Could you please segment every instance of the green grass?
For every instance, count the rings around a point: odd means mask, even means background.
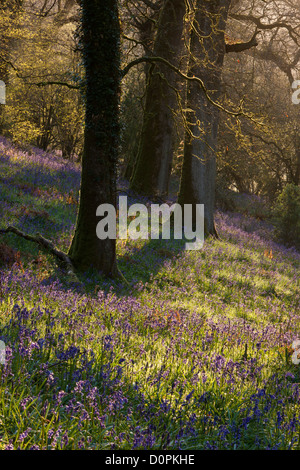
[[[201,251],[184,251],[182,242],[162,241],[117,241],[119,267],[129,283],[125,285],[92,273],[84,275],[85,291],[79,290],[59,272],[52,257],[41,252],[30,243],[8,234],[0,240],[21,254],[13,265],[2,264],[0,271],[0,338],[6,343],[6,365],[0,365],[0,426],[1,448],[44,449],[300,449],[300,367],[292,362],[292,341],[298,337],[300,321],[299,253],[272,242],[272,231],[251,220],[251,232],[244,230],[245,219],[240,215],[219,213],[216,217],[220,240],[208,239]],[[77,205],[69,199],[71,188],[78,194],[79,170],[75,168],[52,168],[51,159],[44,161],[42,157],[30,166],[29,157],[5,143],[3,153],[11,156],[0,163],[1,228],[11,223],[31,233],[40,232],[55,242],[60,249],[67,249],[74,229]],[[24,215],[19,216],[22,206],[29,212]],[[63,171],[72,177],[62,180]]]

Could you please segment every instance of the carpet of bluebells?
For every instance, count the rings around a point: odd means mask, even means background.
[[[209,239],[201,251],[185,251],[179,241],[118,241],[118,263],[130,286],[89,274],[85,277],[85,288],[64,278],[51,257],[29,242],[11,234],[0,237],[0,338],[6,345],[4,364],[0,364],[0,449],[244,449],[300,449],[300,366],[293,362],[292,341],[300,337],[300,300],[299,277],[300,255],[296,250],[276,244],[271,225],[248,215],[218,212],[215,217],[220,240]],[[0,229],[12,224],[33,235],[38,232],[50,239],[61,249],[67,250],[74,229],[80,180],[80,166],[36,149],[16,148],[2,138],[0,144]]]

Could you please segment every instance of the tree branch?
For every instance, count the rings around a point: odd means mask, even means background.
[[[153,2],[149,0],[142,0],[145,5],[149,7],[153,10],[158,11],[161,7],[160,2],[156,3]]]
[[[291,84],[292,84],[294,80],[292,72],[292,70],[298,62],[300,57],[299,54],[296,54],[295,59],[292,64],[287,63],[282,57],[276,54],[270,48],[263,50],[258,50],[256,53],[256,58],[262,60],[270,61],[274,63],[282,72],[286,74],[290,83]]]
[[[54,85],[65,86],[71,89],[79,89],[83,88],[79,85],[73,85],[66,82],[56,81],[49,81],[45,82],[31,83],[30,82],[26,84],[33,85],[38,86],[38,87],[50,85]],[[23,77],[18,77],[21,78]]]
[[[284,22],[278,21],[276,21],[272,23],[263,23],[262,20],[263,17],[255,17],[254,15],[248,14],[237,14],[233,13],[229,16],[234,19],[250,22],[254,23],[257,27],[258,29],[263,30],[269,30],[273,29],[282,28],[287,29],[288,32],[290,36],[297,45],[299,37],[292,26],[289,24]]]
[[[42,86],[53,85],[65,86],[71,89],[80,89],[83,87],[79,85],[74,85],[69,83],[60,81],[56,81],[38,82],[38,83],[26,81],[26,77],[23,77],[20,73],[19,69],[10,61],[5,58],[1,53],[0,55],[0,59],[4,62],[8,64],[15,72],[17,77],[25,81],[27,85],[32,85],[40,87]]]
[[[37,244],[43,249],[49,252],[68,267],[69,271],[69,274],[74,274],[74,269],[71,261],[67,254],[57,249],[51,241],[38,234],[35,236],[27,234],[21,231],[13,226],[9,226],[5,229],[0,229],[0,235],[9,234],[7,233],[12,233],[27,240]]]
[[[199,77],[193,76],[188,76],[175,66],[165,59],[161,57],[156,57],[144,56],[134,60],[128,64],[121,71],[121,75],[123,79],[126,75],[130,70],[130,69],[139,64],[146,62],[154,64],[155,63],[161,63],[167,66],[185,80],[189,81],[193,81],[197,83],[203,91],[208,101],[213,105],[222,111],[234,117],[245,116],[253,120],[250,116],[246,115],[241,108],[241,102],[239,111],[231,111],[225,108],[220,104],[215,101],[209,96],[208,91],[203,81]]]
[[[225,52],[228,53],[234,52],[236,53],[244,51],[257,46],[258,44],[256,37],[260,32],[259,30],[255,31],[251,39],[247,42],[243,42],[231,43],[233,44],[226,43],[225,48]]]

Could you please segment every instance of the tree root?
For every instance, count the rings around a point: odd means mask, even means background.
[[[114,279],[121,282],[122,283],[127,287],[131,287],[130,283],[127,280],[119,269],[116,263],[111,274],[112,279]]]
[[[212,234],[213,238],[220,240],[220,236],[216,228],[215,224],[214,222],[213,232]]]

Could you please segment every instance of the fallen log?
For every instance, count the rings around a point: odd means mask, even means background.
[[[4,229],[0,229],[0,235],[12,233],[20,237],[37,244],[44,250],[50,253],[60,261],[64,264],[67,269],[67,273],[70,275],[75,276],[77,283],[78,281],[77,276],[76,276],[72,262],[68,255],[64,252],[56,248],[54,244],[49,240],[44,237],[38,233],[35,235],[31,235],[23,232],[17,228],[13,226],[9,226]]]

